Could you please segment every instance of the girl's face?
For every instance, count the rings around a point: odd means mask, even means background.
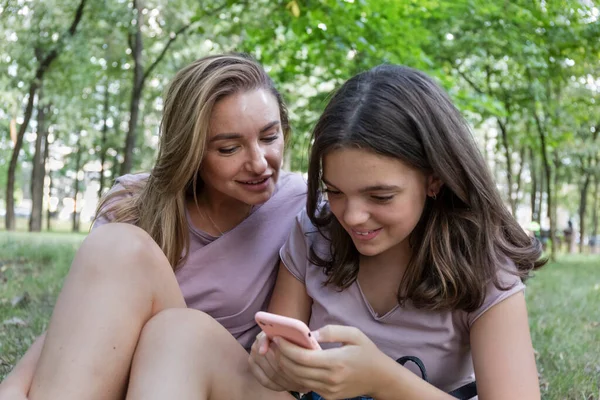
[[[209,197],[216,200],[231,199],[252,205],[262,204],[270,198],[274,191],[282,162],[284,142],[280,118],[280,111],[276,98],[264,89],[238,93],[228,96],[217,102],[213,108],[211,117],[205,157],[202,162],[200,175],[205,185],[205,189]]]
[[[437,194],[441,185],[441,180],[428,176],[397,159],[376,154],[367,150],[352,148],[342,148],[328,153],[323,160],[323,179],[326,189],[331,211],[352,239],[358,251],[365,256],[377,256],[396,251],[404,252],[409,251],[408,238],[420,219],[428,195]]]

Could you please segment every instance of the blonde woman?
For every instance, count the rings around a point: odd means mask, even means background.
[[[101,202],[94,226],[77,253],[58,299],[46,334],[40,337],[0,387],[0,399],[120,399],[133,396],[143,388],[145,379],[157,379],[147,372],[148,363],[163,363],[177,379],[186,378],[185,364],[170,363],[154,345],[161,343],[167,355],[169,342],[178,342],[186,332],[193,332],[185,323],[206,324],[205,332],[215,329],[231,349],[232,357],[238,357],[242,366],[246,366],[247,352],[259,330],[253,319],[255,312],[266,308],[277,275],[278,253],[294,223],[294,216],[304,207],[306,186],[301,177],[281,171],[284,144],[290,132],[286,108],[272,81],[258,63],[245,55],[218,55],[200,59],[178,72],[166,94],[158,158],[150,174],[124,175]],[[233,389],[240,390],[247,382],[259,392],[268,391],[250,379]],[[187,307],[197,309],[192,320],[178,310]],[[172,391],[163,398],[182,398]]]

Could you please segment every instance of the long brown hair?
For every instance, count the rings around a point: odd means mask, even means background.
[[[403,66],[381,65],[348,80],[332,98],[314,129],[308,173],[307,214],[321,234],[330,241],[331,258],[322,258],[311,248],[310,259],[315,265],[323,267],[328,277],[326,284],[333,284],[344,290],[358,278],[359,254],[350,237],[326,206],[322,208],[322,161],[324,156],[333,150],[345,147],[356,147],[400,160],[426,174],[434,174],[442,180],[443,185],[435,200],[428,197],[422,217],[409,238],[413,253],[398,290],[398,301],[402,304],[409,299],[416,307],[428,309],[458,309],[473,311],[483,303],[487,284],[491,282],[503,290],[497,277],[498,268],[511,261],[516,265],[516,273],[524,280],[532,269],[540,268],[547,261],[541,259],[541,245],[527,235],[505,207],[486,164],[477,147],[466,122],[444,91],[424,73]]]
[[[147,180],[121,190],[112,192],[103,198],[98,206],[97,217],[109,215],[111,221],[132,223],[145,230],[161,248],[174,269],[185,260],[189,246],[189,232],[185,215],[186,195],[196,196],[203,187],[199,171],[204,154],[210,118],[214,105],[226,96],[245,91],[264,89],[273,94],[279,105],[282,130],[286,143],[290,132],[287,110],[280,94],[260,64],[246,54],[229,54],[204,57],[195,61],[178,72],[172,81],[165,95],[163,115],[160,126],[160,143],[156,162]]]

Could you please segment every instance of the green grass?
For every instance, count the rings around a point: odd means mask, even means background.
[[[600,255],[592,256],[571,256],[560,258],[557,263],[547,265],[529,281],[526,295],[528,305],[532,338],[537,354],[542,389],[547,399],[600,399]]]
[[[570,256],[561,258],[555,263],[547,265],[528,282],[527,297],[533,341],[536,350],[542,390],[544,399],[600,400],[600,255],[590,256]],[[45,329],[55,301],[76,249],[84,238],[83,234],[49,233],[33,234],[21,232],[12,233],[0,231],[0,380],[4,377],[37,336]],[[25,293],[29,299],[14,307],[10,302]],[[23,321],[26,326],[4,324],[15,317]]]
[[[37,336],[45,330],[57,296],[61,288],[64,277],[67,273],[72,259],[84,236],[79,234],[51,233],[38,234],[17,232],[0,232],[0,380],[4,377]],[[26,296],[17,306],[13,306],[12,300],[22,296]],[[8,320],[19,321],[19,324],[7,324]]]

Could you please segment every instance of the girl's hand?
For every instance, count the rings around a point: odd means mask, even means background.
[[[372,395],[378,386],[378,378],[384,376],[386,371],[380,372],[388,363],[390,359],[378,349],[374,343],[363,333],[358,328],[335,325],[328,325],[313,333],[314,338],[320,342],[334,342],[343,343],[342,347],[319,351],[303,349],[280,338],[274,338],[275,342],[278,346],[278,351],[273,352],[281,371],[288,380],[318,393],[325,398],[346,398],[364,395]]]
[[[288,378],[285,373],[281,370],[277,361],[279,350],[277,345],[270,341],[264,332],[260,332],[257,336],[255,341],[252,346],[249,358],[249,364],[250,370],[255,377],[263,386],[275,391],[287,391],[308,392],[309,390],[300,386]],[[298,347],[293,344],[289,343],[290,346]]]

